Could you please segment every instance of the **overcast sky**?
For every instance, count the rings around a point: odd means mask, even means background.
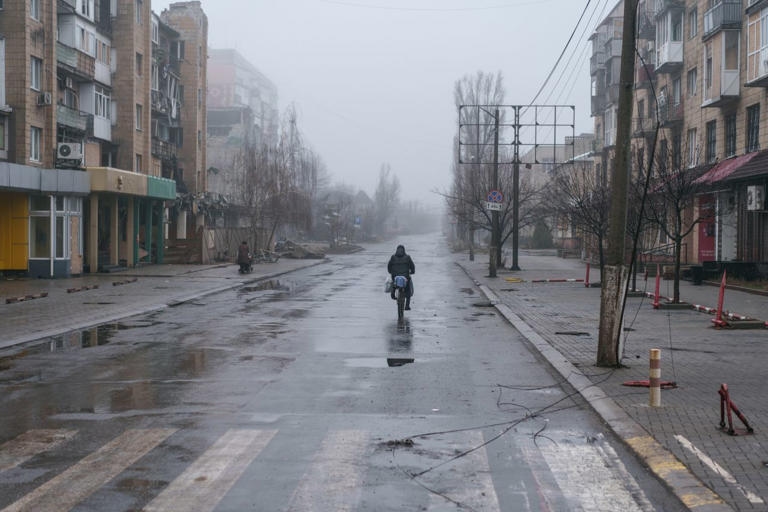
[[[209,20],[209,45],[214,48],[235,48],[277,85],[281,112],[292,102],[299,113],[299,126],[306,139],[326,163],[334,182],[341,182],[373,194],[381,165],[388,162],[401,183],[404,198],[433,203],[441,202],[431,191],[449,189],[452,143],[457,121],[453,98],[454,83],[464,75],[481,71],[503,73],[507,104],[530,104],[554,67],[574,30],[573,40],[536,104],[573,104],[576,108],[576,134],[594,131],[590,117],[589,36],[617,0],[201,0]],[[154,0],[151,7],[159,13],[172,2]]]

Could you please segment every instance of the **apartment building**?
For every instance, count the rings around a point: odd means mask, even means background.
[[[208,121],[208,131],[209,191],[223,198],[231,205],[245,205],[249,200],[243,186],[246,182],[244,166],[238,156],[244,148],[276,144],[278,139],[278,91],[273,82],[235,49],[210,49],[209,54]],[[256,229],[250,226],[251,220],[246,209],[229,208],[227,212],[217,220],[214,233],[215,256],[222,258],[234,253],[241,240],[250,240],[252,248],[259,246],[259,240],[254,240]]]
[[[637,48],[632,138],[633,165],[647,165],[651,150],[655,149],[656,160],[680,169],[695,168],[704,174],[698,182],[706,187],[696,198],[691,217],[696,219],[702,211],[712,211],[685,241],[683,260],[692,263],[711,261],[768,262],[768,215],[764,199],[768,176],[768,140],[768,133],[760,128],[768,103],[765,90],[768,85],[768,0],[641,0],[638,13]],[[605,172],[612,167],[618,94],[618,64],[621,54],[621,29],[623,6],[621,1],[593,35],[592,78],[592,110],[596,131],[603,138],[598,152],[599,162]],[[661,127],[659,138],[654,137],[657,124]]]
[[[210,233],[206,225],[205,207],[207,190],[207,127],[206,91],[208,76],[208,21],[199,1],[176,2],[161,13],[161,20],[178,33],[178,39],[171,43],[172,62],[177,66],[179,75],[178,94],[183,114],[174,124],[175,139],[179,149],[176,158],[175,176],[181,192],[181,204],[176,221],[171,224],[170,241],[193,239],[194,243],[188,246],[184,260],[190,262],[208,262],[212,245]]]
[[[149,0],[17,0],[0,3],[0,142],[0,272],[20,272],[39,277],[58,277],[162,261],[168,225],[179,214],[171,208],[176,196],[176,174],[153,154],[152,93],[154,64],[155,20]],[[180,35],[170,27],[164,27],[172,38]],[[170,103],[178,112],[178,100]]]

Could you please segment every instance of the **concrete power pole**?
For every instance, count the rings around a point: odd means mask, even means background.
[[[628,185],[631,171],[630,159],[631,155],[630,144],[634,78],[636,15],[638,0],[624,0],[623,34],[620,70],[620,81],[615,161],[612,177],[611,204],[606,264],[603,270],[598,348],[596,365],[601,366],[610,366],[615,367],[620,364],[623,305],[625,297],[628,274],[625,251]]]

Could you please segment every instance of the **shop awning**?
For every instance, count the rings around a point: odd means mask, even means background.
[[[176,182],[173,180],[165,178],[151,176],[147,176],[147,196],[153,198],[167,200],[174,200],[176,197]]]
[[[764,152],[753,152],[743,155],[727,159],[717,163],[708,171],[696,180],[696,183],[706,185],[713,184],[732,179],[733,175],[751,162]]]

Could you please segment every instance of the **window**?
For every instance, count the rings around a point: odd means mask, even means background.
[[[735,156],[736,152],[736,114],[732,114],[725,117],[725,131],[724,135],[725,141],[725,158]]]
[[[95,86],[95,106],[94,115],[102,118],[111,119],[111,94],[106,88],[99,86]]]
[[[142,76],[143,74],[143,56],[142,54],[137,52],[135,56],[136,64],[136,72],[137,76]]]
[[[37,127],[32,126],[30,130],[30,161],[37,162],[41,162],[41,149],[42,129]]]
[[[680,169],[682,166],[682,159],[683,155],[682,148],[682,136],[681,132],[675,132],[672,136],[672,163],[675,169]]]
[[[38,20],[40,19],[40,0],[30,0],[30,15],[33,19]]]
[[[713,82],[713,75],[714,71],[713,66],[712,47],[711,44],[708,44],[705,49],[705,68],[704,87],[707,92],[711,89]]]
[[[689,97],[695,96],[697,93],[697,68],[693,68],[688,71],[687,76],[687,92]]]
[[[91,4],[90,0],[80,0],[82,1],[81,8],[81,14],[87,18],[91,18]]]
[[[30,62],[30,75],[31,87],[33,90],[40,91],[42,84],[42,60],[35,57],[31,57]]]
[[[697,35],[698,31],[698,16],[697,9],[695,6],[688,14],[688,18],[689,38],[693,38]]]
[[[142,171],[142,155],[140,154],[136,154],[135,157],[135,172],[137,173],[141,173]]]
[[[159,24],[157,20],[153,18],[152,23],[151,29],[152,31],[152,42],[156,44],[159,44]]]
[[[151,65],[151,89],[157,91],[158,91],[160,87],[159,82],[159,68],[157,63],[153,62]]]
[[[138,104],[136,104],[136,110],[135,114],[136,118],[136,125],[135,127],[137,131],[142,131],[143,129],[143,109],[142,105]]]
[[[687,143],[687,167],[693,167],[697,165],[697,155],[698,151],[697,144],[697,130],[694,128],[688,130],[686,143]]]
[[[681,77],[678,76],[673,79],[672,85],[673,105],[680,105],[682,101],[682,88]]]
[[[201,108],[202,106],[202,89],[198,88],[198,92],[197,97],[198,107]]]
[[[136,22],[139,26],[143,24],[143,0],[136,0],[135,6]]]
[[[713,120],[706,123],[706,163],[713,163],[716,159],[716,120]]]
[[[7,118],[4,116],[0,116],[0,152],[3,152],[7,151],[7,144],[6,137],[7,133],[6,120]],[[5,157],[4,155],[0,154],[0,157]]]
[[[746,147],[746,151],[749,152],[757,151],[759,148],[759,129],[760,107],[759,103],[747,108]]]

